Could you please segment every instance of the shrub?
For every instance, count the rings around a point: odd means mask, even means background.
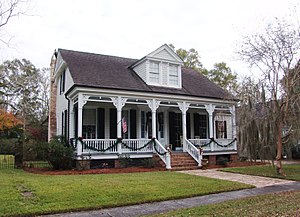
[[[74,159],[74,149],[67,144],[66,144],[64,139],[60,137],[55,137],[57,138],[52,139],[50,143],[49,142],[47,158],[48,162],[52,165],[53,169],[59,170],[70,169],[72,168],[72,164]]]
[[[129,167],[132,166],[133,160],[128,156],[130,155],[126,155],[127,154],[123,155],[119,155],[118,160],[119,158],[120,167],[123,168]]]
[[[154,168],[157,163],[157,161],[152,158],[145,158],[147,159],[142,159],[141,162],[143,167],[148,168]]]

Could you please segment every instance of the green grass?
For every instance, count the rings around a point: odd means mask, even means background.
[[[181,209],[163,214],[152,216],[162,216],[166,217],[173,216],[171,217],[182,216],[211,216],[219,216],[238,217],[247,216],[256,217],[283,216],[300,216],[300,191],[291,191],[293,192],[288,192],[257,196],[241,199],[228,201],[216,204],[200,206],[193,208],[185,209]]]
[[[252,186],[239,183],[207,178],[172,172],[158,172],[138,173],[116,174],[82,175],[40,175],[28,173],[21,170],[13,169],[0,170],[0,216],[15,215],[27,215],[51,213],[75,210],[83,210],[108,207],[120,206],[148,202],[190,197],[195,196],[234,190],[253,187]],[[22,196],[26,191],[29,196]]]
[[[300,181],[300,165],[293,164],[295,165],[283,165],[283,170],[286,174],[286,177],[285,177],[281,175],[277,175],[276,172],[275,167],[270,166],[272,165],[260,166],[243,167],[233,168],[225,168],[221,170],[223,171],[237,173],[252,175],[269,177],[276,178],[286,179],[291,180]]]
[[[12,155],[0,155],[0,169],[3,168],[14,168],[14,156]]]

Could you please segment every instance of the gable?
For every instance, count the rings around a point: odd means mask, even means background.
[[[165,44],[160,47],[146,56],[146,57],[155,59],[160,60],[165,60],[182,65],[183,63],[183,62],[179,56],[167,45]]]

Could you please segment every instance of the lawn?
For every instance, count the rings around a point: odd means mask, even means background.
[[[220,216],[237,217],[248,216],[254,217],[281,216],[300,216],[300,191],[289,191],[291,192],[277,193],[273,194],[250,197],[242,199],[228,201],[216,204],[200,206],[193,208],[185,209],[181,209],[163,214],[153,216],[157,216],[171,217],[182,216]]]
[[[292,165],[283,165],[283,169],[286,174],[286,177],[279,175],[276,174],[276,172],[275,167],[270,166],[272,165],[260,166],[243,167],[233,168],[225,168],[221,170],[223,171],[237,173],[253,175],[259,176],[263,176],[277,178],[286,179],[291,180],[300,181],[300,165],[296,164]]]
[[[251,187],[250,185],[184,174],[173,172],[158,172],[138,173],[116,174],[82,175],[54,175],[56,176],[31,174],[18,169],[2,169],[0,172],[0,216],[17,215],[32,215],[50,213],[62,212],[74,210],[83,210],[119,206],[155,201],[159,201],[179,198],[183,198],[220,192],[236,190]]]

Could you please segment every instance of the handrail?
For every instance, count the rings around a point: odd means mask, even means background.
[[[171,160],[170,151],[167,147],[167,149],[155,138],[153,138],[154,144],[154,149],[153,149],[156,154],[157,152],[157,154],[160,158],[165,164],[166,165],[166,169],[171,169]]]
[[[185,139],[186,143],[186,149],[189,155],[193,157],[194,159],[198,164],[198,166],[202,166],[202,154],[200,150],[201,149],[196,148],[188,139]]]

